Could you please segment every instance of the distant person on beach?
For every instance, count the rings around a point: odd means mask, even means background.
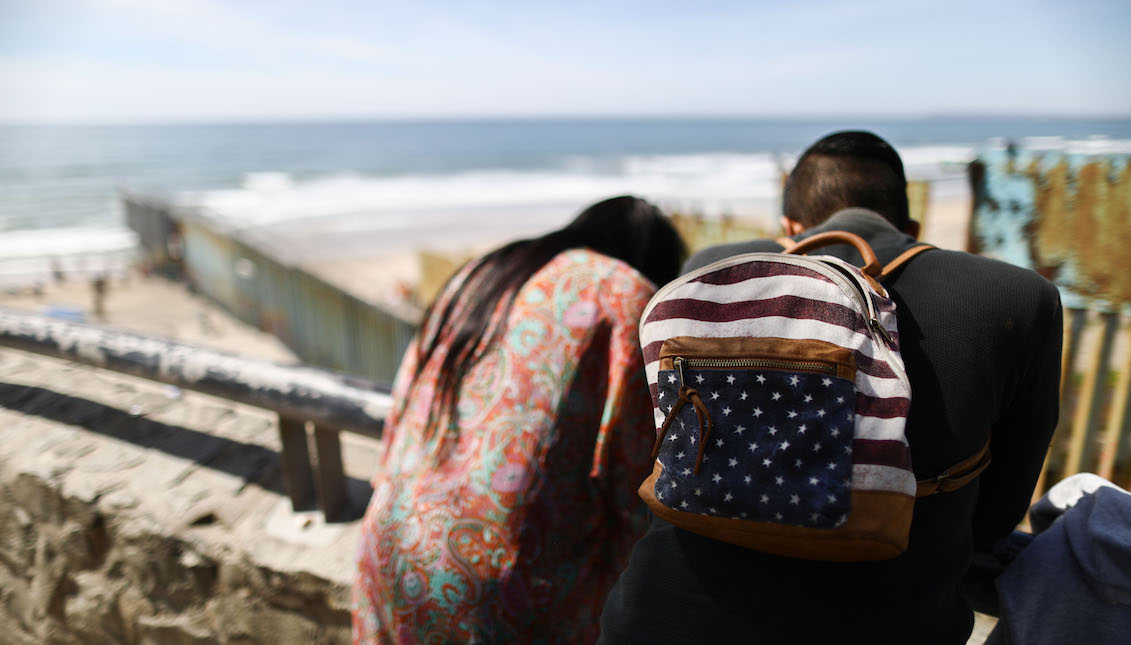
[[[676,277],[686,252],[679,235],[659,209],[643,200],[625,195],[591,205],[565,227],[538,238],[513,242],[467,264],[451,278],[424,315],[420,332],[407,351],[393,387],[394,405],[383,430],[384,451],[362,527],[352,613],[356,642],[593,642],[604,597],[625,562],[632,544],[646,528],[647,512],[634,491],[649,469],[654,426],[637,333],[638,319],[656,287]]]
[[[1032,271],[961,252],[933,249],[918,254],[883,282],[897,306],[898,340],[913,393],[906,430],[915,479],[932,479],[988,444],[993,461],[978,479],[961,488],[916,499],[907,551],[890,561],[836,563],[775,556],[697,535],[654,517],[648,533],[635,545],[627,568],[609,594],[601,621],[602,643],[871,643],[965,644],[973,628],[973,613],[959,586],[976,549],[985,549],[1010,533],[1025,513],[1057,420],[1062,314],[1057,288]],[[839,132],[819,140],[802,155],[786,182],[783,204],[786,241],[758,240],[709,248],[694,255],[683,270],[691,271],[721,259],[748,252],[778,252],[800,240],[825,231],[851,232],[863,238],[885,265],[916,245],[917,225],[909,219],[903,163],[890,144],[868,132]],[[830,246],[819,251],[861,265],[861,256],[848,246]]]

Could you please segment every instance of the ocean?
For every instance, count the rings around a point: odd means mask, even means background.
[[[981,149],[1013,142],[1021,146],[1131,155],[1131,119],[1009,118],[948,118],[908,119],[598,119],[340,122],[90,126],[0,125],[0,285],[46,280],[52,263],[85,274],[120,271],[130,263],[136,239],[124,226],[117,194],[123,190],[160,196],[203,209],[237,229],[278,226],[353,227],[386,232],[401,245],[448,226],[464,231],[489,223],[521,222],[526,229],[550,229],[565,222],[584,205],[601,198],[624,193],[638,194],[671,209],[774,219],[782,173],[806,146],[824,134],[841,129],[870,129],[894,144],[903,156],[909,178],[931,180],[934,197],[962,196],[966,192],[965,165]]]

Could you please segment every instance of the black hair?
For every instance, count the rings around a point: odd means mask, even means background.
[[[455,275],[463,277],[457,288],[450,279],[426,311],[422,320],[413,389],[420,379],[427,363],[442,344],[447,344],[447,353],[442,359],[425,435],[433,433],[442,419],[447,419],[449,431],[456,427],[459,386],[470,369],[492,348],[504,331],[492,320],[505,320],[520,287],[555,256],[568,249],[584,247],[627,263],[658,286],[676,278],[686,251],[682,238],[663,213],[654,205],[638,197],[620,196],[592,204],[566,226],[537,238],[515,241],[493,251]],[[496,319],[495,312],[502,304],[502,316]]]
[[[906,179],[902,162],[894,148],[880,137],[866,131],[842,131],[828,135],[812,145],[803,153],[788,178],[783,196],[783,215],[808,228],[822,223],[838,210],[851,207],[867,208],[880,214],[902,231],[909,222]]]

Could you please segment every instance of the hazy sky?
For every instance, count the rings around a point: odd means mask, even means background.
[[[587,0],[466,2],[451,0],[407,2],[331,0],[0,0],[0,121],[102,121],[481,116],[710,115],[758,116],[980,114],[1131,115],[1131,3],[1126,0],[910,0],[694,2]]]

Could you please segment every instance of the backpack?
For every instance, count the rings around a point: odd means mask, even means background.
[[[639,494],[656,515],[676,526],[707,537],[782,556],[829,561],[866,561],[893,558],[906,550],[915,498],[956,489],[974,479],[989,463],[988,446],[932,480],[915,481],[905,429],[912,393],[900,353],[895,304],[878,282],[929,245],[914,246],[884,268],[863,238],[843,231],[813,235],[782,253],[750,253],[726,258],[685,275],[659,289],[642,313],[640,337],[658,432],[653,454],[654,470],[639,488]],[[805,252],[830,244],[852,244],[864,259],[863,269],[832,256],[804,256]]]

